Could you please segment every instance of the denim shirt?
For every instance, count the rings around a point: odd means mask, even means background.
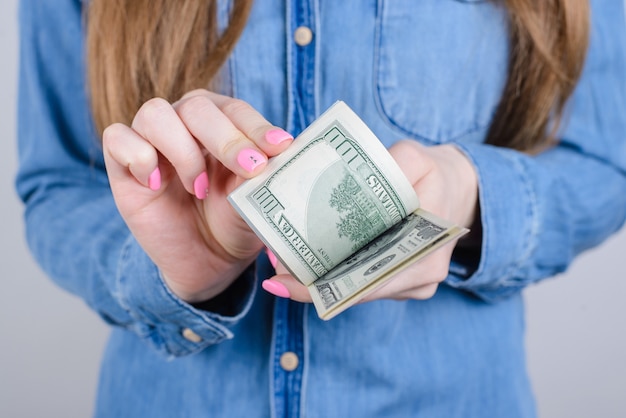
[[[295,135],[337,99],[346,101],[367,123],[387,147],[405,137],[430,145],[455,143],[473,163],[478,173],[482,231],[482,249],[474,262],[453,261],[447,279],[433,298],[423,301],[378,301],[354,306],[329,322],[320,321],[311,306],[276,298],[259,289],[259,281],[274,274],[264,255],[226,291],[230,306],[191,306],[170,293],[152,262],[130,234],[113,201],[88,105],[85,80],[83,6],[79,0],[24,0],[20,2],[21,60],[19,95],[19,170],[16,187],[26,206],[25,217],[29,244],[38,262],[59,285],[84,299],[113,329],[102,364],[95,416],[100,417],[423,417],[534,417],[535,407],[525,367],[522,288],[564,271],[577,254],[599,243],[622,225],[626,216],[626,33],[622,0],[593,0],[591,44],[582,78],[569,105],[557,146],[536,156],[483,144],[505,80],[508,57],[507,22],[503,8],[494,2],[475,0],[288,0],[257,0],[241,39],[222,72],[223,92],[247,100],[270,121]],[[294,32],[300,25],[312,30],[312,41],[302,46],[294,42]],[[219,23],[225,26],[231,3],[219,1]]]

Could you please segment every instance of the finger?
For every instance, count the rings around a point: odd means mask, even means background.
[[[371,300],[382,299],[388,299],[401,301],[408,300],[425,300],[433,297],[438,289],[439,283],[431,283],[408,289],[402,289],[401,291],[388,294],[382,294],[378,297]]]
[[[270,263],[274,269],[276,269],[278,265],[279,262],[276,256],[272,251],[272,250],[267,247],[265,247],[266,254]]]
[[[270,293],[283,298],[289,298],[296,301],[310,303],[312,300],[307,288],[290,275],[286,274],[278,274],[262,282],[262,287]]]
[[[235,174],[244,178],[250,178],[262,171],[269,159],[263,150],[243,132],[236,127],[228,116],[220,110],[207,94],[197,94],[184,96],[175,106],[176,111],[190,132],[208,151],[214,157]],[[260,131],[264,126],[267,131],[271,126],[265,121],[255,128]]]
[[[200,147],[181,120],[171,104],[163,99],[156,98],[148,101],[141,107],[134,119],[131,126],[135,131],[159,151],[173,166],[187,191],[200,199],[205,198],[209,187],[206,171],[206,163]]]
[[[424,300],[433,297],[437,290],[439,283],[428,283],[420,285],[401,285],[392,279],[379,288],[362,299],[359,303],[388,299],[395,300],[407,300],[411,299],[418,300]]]
[[[448,246],[439,249],[437,253],[432,254],[427,258],[411,264],[406,268],[392,277],[385,285],[368,295],[364,300],[369,301],[379,299],[395,299],[399,300],[410,299],[426,299],[433,296],[438,287],[438,284],[444,281],[448,275],[449,269],[449,263],[452,247]]]
[[[131,176],[142,186],[155,190],[159,190],[161,183],[161,177],[158,165],[158,153],[154,147],[132,129],[120,123],[107,127],[103,133],[103,148],[108,175],[114,185],[117,180],[127,181]]]
[[[285,150],[294,139],[292,135],[282,129],[271,124],[258,112],[254,108],[244,101],[221,95],[212,92],[208,92],[209,96],[218,107],[233,123],[242,132],[258,146],[269,156],[274,156]]]

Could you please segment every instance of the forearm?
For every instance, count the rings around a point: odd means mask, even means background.
[[[249,310],[255,281],[253,268],[248,269],[234,285],[228,296],[239,300],[219,300],[220,304],[211,304],[212,313],[185,303],[170,292],[160,277],[158,269],[136,242],[118,213],[108,188],[95,182],[69,185],[65,179],[62,187],[52,187],[53,179],[47,178],[49,186],[32,194],[27,202],[26,219],[28,241],[34,256],[48,275],[61,286],[80,297],[110,324],[123,327],[136,333],[164,355],[187,355],[232,337],[231,327]],[[196,342],[190,341],[183,336],[184,329],[192,329],[203,340]]]
[[[481,144],[465,145],[465,151],[478,170],[479,186],[481,239],[480,248],[474,248],[473,262],[456,258],[448,284],[471,291],[487,299],[494,299],[518,291],[528,284],[564,271],[576,255],[600,243],[623,225],[626,214],[626,86],[626,29],[624,23],[624,7],[621,1],[594,7],[592,15],[590,45],[583,74],[569,103],[558,135],[559,145],[535,156]]]
[[[479,179],[482,233],[478,260],[473,265],[463,262],[452,266],[452,274],[447,281],[449,285],[469,291],[489,300],[506,296],[521,289],[529,284],[564,271],[576,255],[596,245],[620,228],[626,218],[626,174],[617,164],[563,144],[534,158],[517,152],[483,145],[476,145],[464,148],[477,167]]]

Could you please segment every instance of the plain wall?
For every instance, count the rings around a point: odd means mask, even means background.
[[[0,417],[87,417],[91,414],[100,359],[108,332],[107,327],[78,299],[57,288],[35,265],[27,249],[23,236],[22,207],[14,192],[13,181],[16,168],[16,149],[15,98],[17,79],[17,29],[16,18],[17,0],[3,0],[0,4],[0,48],[4,63],[0,68],[0,279],[2,283],[0,297]],[[601,246],[585,254],[577,260],[567,274],[533,287],[526,291],[528,327],[527,341],[530,373],[534,384],[540,413],[543,418],[585,418],[592,417],[615,418],[626,416],[626,284],[622,257],[626,256],[626,229]]]

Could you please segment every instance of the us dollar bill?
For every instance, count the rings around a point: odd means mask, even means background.
[[[285,152],[271,159],[263,173],[245,182],[228,196],[229,200],[242,217],[293,276],[308,287],[320,317],[328,319],[350,306],[387,280],[389,276],[412,260],[422,257],[463,233],[463,229],[431,216],[419,208],[419,200],[413,188],[391,156],[375,135],[345,103],[337,102],[300,134]],[[407,255],[396,255],[386,263],[385,267],[356,279],[361,270],[353,270],[356,264],[348,262],[358,254],[371,253],[380,239],[419,218],[422,232],[409,232],[402,248],[407,248]],[[430,224],[428,228],[423,225],[427,220]]]
[[[286,151],[270,160],[263,173],[245,182],[229,195],[229,200],[251,227],[296,279],[307,285],[322,277],[341,262],[382,232],[400,221],[419,206],[419,201],[411,185],[393,159],[375,135],[345,103],[337,102],[298,136]]]
[[[356,303],[385,284],[397,273],[410,264],[415,263],[442,246],[464,234],[467,230],[437,217],[423,209],[418,209],[400,222],[384,232],[321,278],[307,286],[319,316],[323,319],[330,319]]]

